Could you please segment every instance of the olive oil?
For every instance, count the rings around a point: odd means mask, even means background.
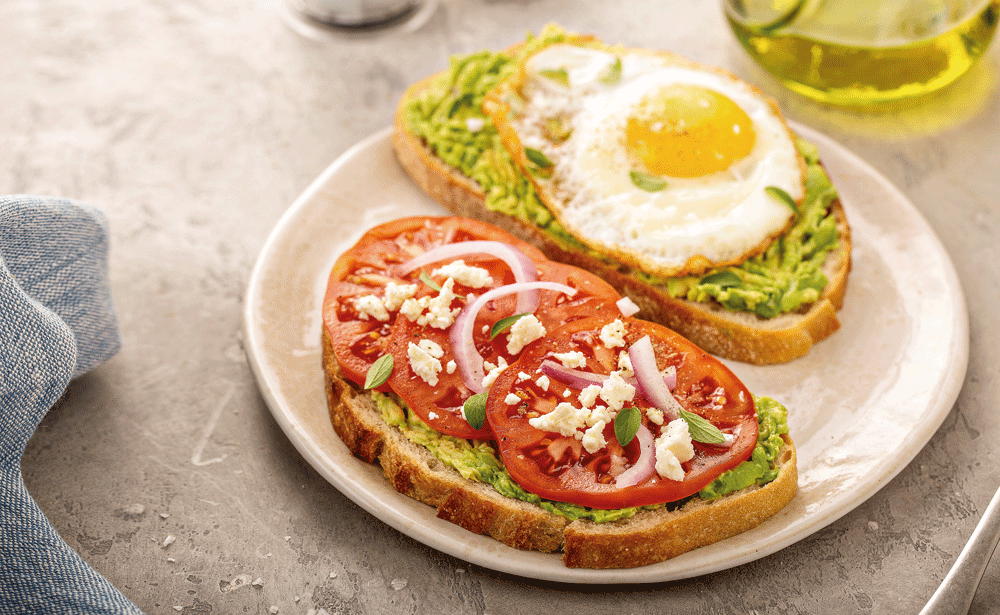
[[[996,31],[1000,0],[975,0],[971,1],[925,0],[866,2],[858,0],[802,0],[796,3],[785,2],[781,15],[772,13],[770,23],[752,21],[747,10],[754,0],[727,2],[727,17],[736,37],[752,58],[791,89],[809,97],[828,103],[851,105],[887,102],[920,96],[948,85],[964,73],[983,55]]]

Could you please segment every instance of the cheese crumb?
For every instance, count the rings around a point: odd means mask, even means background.
[[[564,436],[573,436],[577,434],[577,430],[584,426],[589,413],[586,409],[578,408],[567,402],[560,402],[552,411],[537,417],[529,418],[528,422],[532,426],[541,430],[558,433]]]
[[[617,366],[618,370],[624,378],[630,378],[635,376],[630,357],[627,351],[622,351],[619,355]]]
[[[410,320],[422,326],[428,326],[440,329],[446,329],[450,327],[461,310],[461,307],[452,309],[450,305],[457,296],[453,290],[455,280],[449,277],[442,286],[437,296],[433,297],[407,298],[402,305],[399,311]],[[426,315],[423,310],[427,310]]]
[[[531,378],[530,374],[528,374],[524,371],[520,371],[518,374],[517,382],[523,382]]]
[[[529,314],[518,319],[511,327],[507,347],[507,352],[512,355],[518,355],[524,347],[534,341],[543,337],[546,333],[545,328],[535,316]]]
[[[663,411],[655,407],[651,407],[646,410],[646,415],[649,420],[653,423],[659,426],[663,425],[665,419]]]
[[[493,284],[493,279],[487,270],[483,268],[467,265],[461,258],[431,271],[432,275],[452,278],[457,283],[472,288],[481,288]]]
[[[571,351],[564,353],[555,353],[554,357],[561,362],[564,367],[571,368],[578,368],[586,366],[586,359],[582,352],[576,351]]]
[[[402,304],[408,299],[414,297],[418,289],[417,284],[398,284],[394,282],[389,282],[385,288],[383,302],[386,310],[391,311],[399,310]]]
[[[587,451],[592,454],[606,446],[607,442],[603,434],[606,423],[602,420],[596,423],[585,432],[582,439],[582,444]]]
[[[680,464],[689,460],[695,456],[687,422],[683,419],[676,419],[667,425],[663,434],[657,437],[655,442],[656,470],[659,475],[670,480],[681,481],[684,477],[684,471]]]
[[[498,359],[498,364],[495,366],[488,362],[484,362],[484,367],[489,370],[482,382],[483,389],[488,389],[500,374],[503,371],[509,366],[506,361],[501,355]]]
[[[595,406],[590,412],[586,422],[588,426],[592,427],[599,422],[603,422],[604,424],[608,424],[612,422],[617,414],[617,413],[604,406]]]
[[[446,365],[445,369],[448,374],[452,374],[456,371],[457,367],[457,365],[455,361],[454,360],[450,360]]]
[[[438,373],[443,369],[439,358],[443,355],[443,351],[439,345],[430,340],[425,339],[420,341],[419,345],[409,342],[407,350],[407,354],[411,367],[415,373],[428,384],[434,386],[438,381]]]
[[[549,377],[543,374],[543,375],[536,379],[535,383],[544,391],[547,391],[549,387],[550,381]]]
[[[624,347],[625,343],[624,336],[626,331],[624,324],[620,319],[617,319],[601,328],[600,337],[606,348]]]
[[[626,382],[622,377],[618,371],[612,371],[604,382],[601,388],[600,397],[607,403],[609,407],[615,410],[620,410],[623,406],[625,402],[631,401],[634,397],[636,390],[634,386]]]
[[[509,405],[515,405],[519,404],[522,400],[519,396],[514,393],[509,393],[505,398],[505,403]]]
[[[355,307],[361,320],[367,320],[371,318],[381,322],[385,322],[389,320],[389,314],[380,298],[374,295],[366,295],[355,299],[354,303]]]
[[[601,392],[602,388],[600,385],[593,384],[586,387],[580,393],[578,398],[583,406],[583,407],[588,408],[593,407]]]

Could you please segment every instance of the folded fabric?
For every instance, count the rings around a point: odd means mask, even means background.
[[[59,535],[27,491],[20,468],[22,453],[42,418],[64,392],[69,382],[116,354],[120,343],[107,275],[108,232],[105,217],[94,207],[71,200],[28,196],[4,196],[0,198],[0,614],[17,613],[142,613],[121,592],[86,563]]]

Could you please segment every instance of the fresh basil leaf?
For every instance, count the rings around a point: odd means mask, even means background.
[[[525,148],[525,154],[529,161],[542,168],[548,168],[554,166],[554,165],[547,157],[544,153],[536,149],[530,148]]]
[[[667,183],[663,178],[634,170],[630,172],[630,178],[635,186],[647,192],[657,192],[667,188]]]
[[[560,84],[566,87],[570,87],[568,71],[564,68],[559,68],[557,69],[548,69],[540,70],[539,74]]]
[[[764,191],[781,201],[788,206],[791,210],[797,214],[799,210],[798,204],[796,202],[786,191],[779,187],[775,186],[767,186]]]
[[[484,392],[473,395],[466,400],[463,405],[463,414],[470,426],[477,430],[483,427],[485,420],[485,410],[487,398],[487,393]]]
[[[685,410],[681,408],[679,416],[687,422],[691,439],[698,442],[710,444],[721,444],[725,442],[725,438],[722,432],[706,419],[698,415]]]
[[[365,390],[376,388],[380,386],[386,382],[390,376],[393,370],[393,354],[386,354],[375,361],[368,370],[364,386]]]
[[[512,326],[516,321],[531,313],[529,312],[513,315],[500,320],[494,323],[490,331],[490,338],[491,340],[508,328]]]
[[[699,279],[699,284],[712,284],[717,285],[723,288],[728,288],[742,285],[742,279],[734,272],[730,270],[721,270],[707,275]]]
[[[421,271],[419,278],[421,282],[422,282],[433,290],[440,292],[441,288],[425,271]]]
[[[614,422],[614,430],[619,443],[624,447],[628,445],[635,436],[641,424],[641,414],[638,408],[634,407],[628,407],[619,411]]]
[[[616,57],[614,61],[598,76],[598,80],[605,85],[615,85],[621,80],[622,72],[622,63],[620,57]]]

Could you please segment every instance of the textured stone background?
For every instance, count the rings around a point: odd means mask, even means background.
[[[67,541],[148,613],[262,613],[274,604],[283,613],[528,613],[916,613],[944,576],[1000,483],[998,448],[1000,247],[1000,97],[996,88],[1000,51],[995,44],[980,67],[931,103],[886,114],[854,114],[817,107],[787,93],[752,65],[726,32],[717,3],[637,1],[624,8],[616,2],[445,0],[423,29],[372,38],[311,38],[292,31],[279,16],[278,0],[47,0],[4,0],[0,10],[0,190],[75,197],[105,208],[113,229],[112,278],[124,339],[122,353],[73,385],[66,400],[47,417],[28,449],[23,469],[30,489]],[[953,258],[970,306],[972,360],[958,403],[933,439],[898,477],[869,501],[820,532],[765,559],[715,575],[669,584],[621,588],[556,586],[499,575],[432,550],[378,522],[330,486],[298,456],[267,411],[245,359],[240,338],[241,302],[250,269],[273,224],[309,182],[350,145],[386,125],[406,84],[443,67],[449,54],[505,46],[550,21],[629,45],[668,48],[732,70],[763,85],[793,118],[825,132],[863,157],[908,195],[932,225]],[[999,561],[989,571],[971,612],[982,614],[1000,610]]]

